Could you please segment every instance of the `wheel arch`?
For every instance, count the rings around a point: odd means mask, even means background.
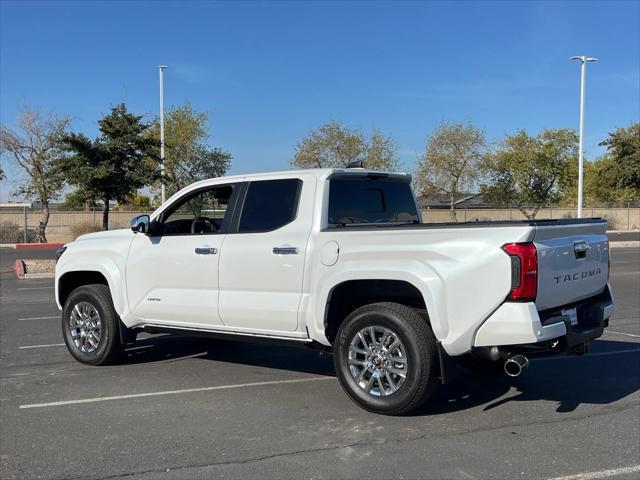
[[[325,336],[332,345],[339,326],[351,312],[365,305],[381,302],[389,302],[401,304],[416,309],[429,324],[429,310],[423,294],[414,284],[406,280],[381,278],[370,278],[366,279],[353,279],[343,281],[333,286],[329,292],[325,305],[323,323]]]
[[[111,274],[102,268],[94,266],[89,266],[82,268],[72,269],[62,272],[56,276],[56,288],[55,292],[57,305],[62,309],[66,300],[71,292],[80,286],[92,284],[103,284],[108,287],[116,313],[122,317],[124,309],[124,299],[118,287],[118,280],[113,278]]]
[[[56,299],[60,306],[64,306],[67,299],[73,290],[84,285],[95,284],[100,284],[109,285],[107,279],[101,272],[94,270],[79,270],[75,271],[70,271],[65,273],[59,278]]]

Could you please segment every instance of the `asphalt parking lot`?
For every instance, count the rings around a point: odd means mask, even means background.
[[[527,372],[517,379],[462,375],[441,389],[427,406],[410,417],[384,417],[359,410],[343,393],[334,376],[331,358],[306,349],[164,336],[146,337],[129,350],[127,362],[113,366],[89,367],[75,362],[62,344],[59,315],[53,299],[52,279],[17,280],[9,269],[20,253],[3,248],[0,309],[0,478],[241,478],[558,478],[640,478],[640,248],[623,248],[612,250],[612,282],[617,312],[606,334],[594,343],[587,357],[561,357],[533,360]],[[52,251],[33,251],[28,257],[51,257]],[[573,477],[582,472],[597,472],[591,476]]]

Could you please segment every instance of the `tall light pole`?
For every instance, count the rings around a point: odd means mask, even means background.
[[[160,147],[161,169],[161,203],[165,203],[165,184],[164,179],[165,175],[164,154],[165,145],[164,140],[164,103],[163,80],[163,71],[168,67],[164,65],[158,65],[159,73],[159,79],[160,123]]]
[[[579,140],[579,167],[578,190],[578,208],[577,217],[582,219],[583,213],[583,185],[584,163],[583,151],[584,147],[584,110],[585,96],[586,74],[586,64],[589,62],[594,62],[598,59],[588,57],[583,55],[570,57],[571,60],[581,60],[581,83],[580,106]]]

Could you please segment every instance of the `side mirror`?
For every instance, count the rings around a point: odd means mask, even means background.
[[[149,215],[140,215],[132,219],[130,223],[131,229],[134,233],[149,233],[150,219]]]

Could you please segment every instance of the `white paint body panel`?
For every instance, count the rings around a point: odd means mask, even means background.
[[[537,231],[534,240],[538,253],[539,274],[538,279],[538,294],[536,300],[536,306],[540,311],[559,305],[580,301],[601,293],[607,284],[609,250],[608,241],[605,231],[605,224],[599,225],[578,225],[573,228],[559,228],[549,227]],[[584,258],[576,258],[575,247],[581,244],[587,248]]]
[[[144,235],[136,235],[132,242],[126,267],[127,297],[132,313],[136,320],[162,325],[191,326],[202,328],[217,326],[222,324],[218,310],[219,284],[218,278],[219,254],[201,255],[195,253],[195,249],[199,247],[215,248],[219,252],[226,236],[222,234],[151,237]]]
[[[298,177],[303,183],[296,219],[278,230],[261,233],[239,233],[163,237],[158,240],[124,230],[85,235],[70,244],[56,266],[56,300],[61,279],[66,273],[85,270],[98,272],[106,278],[117,311],[126,327],[154,325],[197,331],[210,331],[318,342],[329,346],[325,331],[325,314],[332,290],[343,282],[351,280],[398,280],[410,283],[422,294],[435,336],[449,355],[462,355],[473,347],[537,342],[563,334],[564,326],[541,327],[538,311],[542,307],[566,304],[584,294],[566,287],[556,294],[542,281],[540,303],[504,303],[512,284],[510,257],[500,248],[506,243],[535,241],[543,253],[540,263],[542,279],[561,268],[554,259],[578,234],[593,243],[594,261],[601,265],[607,252],[602,242],[602,226],[582,225],[576,230],[554,230],[522,223],[502,225],[420,226],[413,228],[327,229],[328,178],[336,171],[325,169],[219,178],[196,183],[177,193],[152,215],[152,220],[177,199],[197,188],[225,183]],[[283,246],[297,247],[297,255],[275,255],[271,249]],[[194,248],[204,246],[217,248],[217,255],[195,255]],[[600,287],[598,283],[585,286],[589,293]],[[564,246],[554,250],[558,242]]]
[[[476,333],[473,345],[477,347],[509,345],[541,342],[566,335],[567,331],[564,322],[559,322],[548,325],[542,325],[536,304],[531,302],[526,303],[506,302],[499,307],[481,326]],[[604,320],[610,318],[614,312],[614,306],[612,304],[604,308],[603,315]]]
[[[564,322],[555,323],[551,325],[543,326],[534,303],[519,303],[512,302],[502,304],[482,325],[477,331],[474,342],[474,347],[533,343],[551,339],[566,335],[566,327]]]
[[[333,240],[340,245],[339,258],[335,265],[328,267],[323,265],[318,251],[310,260],[308,295],[312,300],[308,317],[314,320],[310,328],[311,337],[327,345],[324,335],[324,315],[326,300],[335,285],[351,280],[372,279],[402,280],[416,286],[423,296],[434,333],[448,352],[455,355],[469,350],[474,332],[483,320],[503,302],[510,289],[510,259],[499,247],[510,241],[525,241],[530,232],[530,227],[508,228],[475,228],[466,230],[461,228],[435,228],[409,230],[394,230],[338,231],[334,230],[318,233],[312,241],[321,245]]]
[[[55,270],[55,296],[58,307],[63,308],[59,301],[59,286],[60,278],[66,274],[77,271],[89,271],[101,273],[108,282],[116,312],[123,318],[128,317],[129,309],[125,296],[126,286],[126,280],[124,276],[129,247],[135,235],[131,230],[126,229],[95,233],[80,236],[73,242],[67,245],[67,251],[57,262]]]

